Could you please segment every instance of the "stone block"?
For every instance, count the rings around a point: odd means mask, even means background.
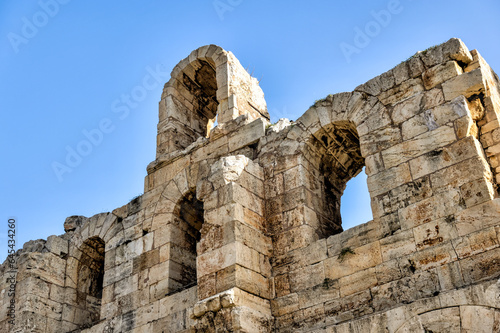
[[[461,326],[460,326],[462,330],[481,333],[493,332],[499,328],[499,324],[498,315],[495,313],[498,312],[488,307],[478,306],[461,306],[460,309]],[[478,323],[482,323],[479,326]]]
[[[283,274],[321,262],[327,258],[327,249],[326,240],[322,239],[312,243],[305,247],[290,251],[284,255],[278,256],[274,256],[273,261],[273,269],[276,274]]]
[[[481,203],[495,199],[496,191],[494,188],[490,177],[487,176],[464,184],[460,188],[461,193],[467,207],[472,207]]]
[[[159,318],[159,301],[156,301],[146,305],[138,308],[136,317],[137,319],[134,324],[138,327],[140,327],[156,320]]]
[[[426,132],[431,131],[439,127],[439,125],[437,124],[434,116],[430,110],[427,110],[417,115],[402,123],[402,127],[403,139],[406,140],[410,139],[418,135]]]
[[[30,294],[35,295],[42,298],[48,299],[49,295],[50,287],[54,286],[54,290],[57,287],[62,288],[57,285],[52,285],[36,277],[27,277],[26,279],[20,280],[16,286],[18,288],[22,288],[19,290],[28,290]]]
[[[478,157],[482,155],[480,143],[473,137],[467,137],[454,143],[445,147],[440,147],[416,158],[412,159],[409,163],[412,175],[414,179],[417,179],[435,172],[465,160]]]
[[[451,290],[463,287],[465,284],[460,267],[459,262],[452,262],[445,265],[438,267],[437,270],[441,290]]]
[[[378,98],[385,106],[394,105],[407,99],[425,90],[423,83],[421,78],[416,78],[414,79],[408,80],[393,88],[381,93]]]
[[[298,292],[299,302],[299,307],[302,309],[317,305],[321,305],[326,302],[340,297],[340,293],[338,280],[325,279],[322,283],[315,286],[311,288],[303,290]]]
[[[324,264],[320,262],[297,270],[289,273],[289,280],[290,288],[291,292],[296,292],[319,285],[323,283],[325,279],[325,270],[323,265]]]
[[[254,271],[238,265],[235,265],[235,285],[230,287],[235,286],[242,290],[261,297],[265,299],[270,299],[271,294],[270,293],[269,282],[267,278],[258,273]]]
[[[266,123],[260,118],[254,121],[243,128],[233,135],[229,137],[228,144],[229,148],[229,152],[231,152],[248,145],[255,143],[259,139],[265,135],[265,129]]]
[[[461,95],[465,96],[467,99],[473,95],[478,95],[482,92],[486,92],[486,88],[483,74],[481,69],[476,69],[476,70],[460,75],[449,80],[443,83],[442,85],[444,96],[446,101],[450,101],[455,98]]]
[[[468,159],[467,159],[440,170],[431,174],[430,179],[434,189],[439,189],[440,187],[447,186],[453,188],[458,188],[468,181],[482,178],[489,174],[489,167],[484,159],[478,156]],[[463,175],[469,175],[466,179]]]
[[[236,329],[240,329],[243,331],[261,333],[265,333],[270,331],[272,326],[272,319],[269,314],[264,314],[247,307],[242,307],[233,313],[233,324]]]
[[[449,102],[440,106],[438,106],[430,110],[437,125],[441,126],[460,118],[466,116],[470,116],[470,112],[468,106],[468,101],[462,96],[458,96]]]
[[[320,125],[320,122],[318,114],[315,107],[310,107],[298,120],[297,118],[297,123],[300,123],[307,129],[314,127],[319,128],[318,125]]]
[[[26,277],[35,277],[51,284],[55,284],[59,286],[64,286],[66,267],[66,260],[60,258],[51,253],[27,253],[17,262],[20,267],[24,265],[31,268],[28,270],[22,270],[18,272],[17,280],[19,281]]]
[[[465,64],[469,64],[472,60],[472,56],[467,48],[460,39],[453,38],[443,44],[432,47],[420,53],[420,57],[421,57],[426,66],[430,67],[444,62],[450,59],[459,61]]]
[[[429,270],[438,267],[442,266],[453,261],[457,261],[457,256],[450,241],[436,246],[419,251],[408,257],[408,261],[410,264],[410,270],[423,271]]]
[[[462,68],[454,61],[449,61],[443,64],[439,64],[425,71],[422,75],[423,80],[425,89],[428,90],[433,88],[439,84],[463,73]]]
[[[395,81],[395,84],[398,85],[407,80],[410,78],[410,74],[408,66],[408,62],[403,62],[392,69]]]
[[[272,256],[272,242],[270,238],[258,230],[249,225],[234,221],[224,229],[225,244],[235,241],[241,244],[244,244],[251,249],[267,256]]]
[[[212,273],[230,266],[235,264],[237,255],[236,250],[236,243],[232,243],[216,249],[206,252],[202,254],[197,257],[197,268],[198,276],[203,276]]]
[[[237,183],[232,182],[221,188],[218,191],[218,204],[222,206],[223,205],[237,203],[259,215],[264,217],[264,203],[262,199],[256,195],[250,192]]]
[[[115,287],[114,291],[115,295],[117,298],[134,292],[137,291],[138,283],[138,274],[130,276],[121,279],[115,283]]]
[[[500,264],[500,249],[498,247],[489,251],[473,255],[460,261],[460,265],[464,280],[468,284],[472,284],[483,280],[490,279],[498,279],[500,276],[500,272],[498,268]]]
[[[379,285],[382,285],[392,281],[401,279],[403,276],[397,260],[393,259],[391,260],[385,261],[375,267],[376,276]]]
[[[457,135],[457,139],[461,139],[467,136],[471,136],[477,138],[479,137],[479,129],[477,126],[476,122],[473,121],[470,117],[466,116],[461,118],[460,118],[455,121],[455,128]]]
[[[366,102],[371,99],[364,94],[356,91],[352,93],[352,94],[347,105],[347,111],[350,116],[349,117],[356,125],[362,123],[369,113],[370,105]],[[373,100],[376,102],[376,99]]]
[[[288,274],[282,274],[274,277],[273,280],[275,293],[275,297],[281,297],[287,295],[291,293],[290,286],[289,277],[288,279]]]
[[[378,76],[374,78],[359,86],[355,88],[355,92],[356,91],[364,92],[370,95],[375,96],[379,95],[383,90],[382,89],[383,80],[382,80],[381,76]]]
[[[412,204],[432,196],[434,191],[433,187],[434,184],[430,182],[430,177],[422,177],[411,182],[407,183],[395,188],[389,192],[390,202],[390,211],[395,212],[400,209],[404,208]],[[391,231],[395,231],[392,228]],[[397,222],[399,223],[399,219]]]
[[[392,113],[392,119],[395,124],[399,124],[406,120],[407,120],[419,113],[420,113],[421,109],[421,105],[422,99],[425,95],[423,93],[419,93],[414,95],[411,97],[397,104],[395,104]]]
[[[445,242],[449,241],[453,238],[458,236],[457,232],[453,226],[445,219],[440,219],[418,226],[413,229],[414,236],[417,250],[419,250],[435,246]]]
[[[405,183],[411,182],[411,175],[409,165],[406,163],[405,163],[389,168],[386,164],[386,170],[372,176],[368,177],[367,181],[369,190],[372,197],[385,193],[396,187],[401,185]]]
[[[432,108],[440,105],[444,103],[444,96],[441,88],[434,88],[425,92],[422,100],[423,104],[423,110],[431,109]]]
[[[418,53],[412,57],[407,61],[409,70],[410,78],[415,78],[419,76],[424,72],[425,68],[425,66],[420,57]]]
[[[453,126],[441,126],[434,130],[426,132],[412,139],[393,146],[383,151],[382,152],[382,156],[386,169],[391,168],[426,153],[445,146],[457,140]]]
[[[370,176],[376,174],[381,171],[385,169],[383,163],[382,159],[381,154],[377,153],[376,154],[370,155],[365,158],[365,167],[366,167],[365,171],[368,176]]]
[[[460,39],[456,38],[452,38],[444,44],[442,44],[443,54],[449,58],[465,64],[468,64],[473,61],[473,58],[467,47]]]
[[[375,242],[356,248],[345,248],[339,253],[334,256],[329,258],[324,261],[325,271],[325,277],[334,280],[343,277],[350,276],[350,275],[363,270],[374,267],[382,262],[381,248],[379,242]]]
[[[383,150],[391,147],[401,142],[402,138],[401,132],[399,128],[387,127],[360,136],[360,149],[363,156],[366,156],[378,153]]]
[[[75,230],[86,222],[87,218],[84,216],[71,216],[67,218],[66,219],[64,223],[64,228],[65,232],[71,231]]]
[[[380,240],[381,254],[384,262],[392,259],[405,256],[416,251],[416,246],[412,230],[406,230],[388,237],[384,238]]]
[[[399,214],[400,218],[401,226],[403,230],[412,228],[450,215],[457,212],[457,207],[460,207],[460,203],[462,199],[458,190],[450,189],[449,191],[437,194],[431,197],[418,202],[400,210]]]
[[[292,292],[291,294],[271,300],[271,308],[273,316],[282,316],[291,312],[299,310],[298,294]]]
[[[500,199],[497,199],[490,201],[484,203],[462,211],[455,214],[455,223],[459,236],[463,236],[490,226],[498,224],[498,215],[500,212]]]
[[[336,324],[348,320],[361,317],[375,312],[372,306],[372,296],[368,290],[362,292],[333,300],[325,303],[325,312],[330,324]]]
[[[376,286],[378,282],[377,281],[375,270],[374,268],[368,268],[370,269],[363,270],[341,278],[339,279],[340,293],[341,297],[347,296],[367,290],[372,287]]]
[[[453,246],[456,252],[459,259],[461,259],[480,253],[491,250],[499,246],[499,242],[496,231],[494,227],[490,227],[481,230],[456,239],[452,241]]]
[[[377,103],[376,105],[370,108],[370,112],[362,121],[362,123],[357,126],[358,134],[363,135],[376,130],[384,128],[390,125],[391,121],[391,118],[387,109],[382,103]]]
[[[278,256],[294,250],[300,248],[308,246],[311,242],[317,240],[317,236],[314,229],[307,225],[302,225],[302,226],[285,231],[275,237],[274,242],[274,254]]]
[[[388,230],[388,226],[385,221],[371,221],[358,225],[344,231],[344,232],[332,236],[327,239],[328,253],[329,256],[338,256],[342,250],[348,247],[353,248],[358,248],[374,242],[390,231]]]

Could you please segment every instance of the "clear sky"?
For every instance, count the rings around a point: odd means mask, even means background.
[[[2,114],[0,136],[2,159],[0,166],[0,260],[6,256],[7,219],[14,216],[18,222],[18,246],[29,240],[63,233],[63,221],[70,215],[90,216],[122,206],[141,193],[148,163],[154,160],[159,101],[162,89],[172,68],[193,50],[205,44],[216,44],[234,53],[240,61],[261,83],[273,122],[283,117],[295,120],[316,101],[332,93],[352,90],[358,85],[395,66],[415,53],[454,37],[460,37],[470,49],[478,49],[494,69],[500,72],[500,1],[479,1],[474,2],[409,0],[331,1],[210,0],[204,1],[161,1],[3,0],[0,4],[0,107]],[[342,203],[345,225],[367,222],[371,215],[363,172],[356,183],[350,182]],[[112,110],[148,76],[155,77],[123,117]],[[54,163],[64,164],[69,152],[78,149],[87,153],[80,159],[73,159],[70,171],[58,176],[54,170]],[[90,146],[81,143],[101,125],[103,137],[96,136]]]

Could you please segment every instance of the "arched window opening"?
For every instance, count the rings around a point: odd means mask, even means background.
[[[367,176],[364,169],[356,176],[347,182],[346,188],[341,199],[341,206],[342,226],[344,230],[349,229],[358,225],[369,221],[373,219],[373,215],[371,209],[371,201],[367,185]]]
[[[177,120],[186,121],[186,130],[192,130],[186,132],[191,138],[191,142],[195,141],[200,135],[207,138],[216,120],[217,110],[219,104],[217,100],[217,86],[215,65],[203,60],[196,60],[188,65],[179,76],[177,82],[177,89],[179,92],[179,98],[175,100],[177,109],[183,111],[182,113],[185,118]]]
[[[178,268],[178,274],[174,274],[172,277],[174,284],[172,290],[177,291],[196,285],[197,281],[196,266],[196,258],[197,254],[196,250],[197,244],[201,237],[201,230],[204,218],[203,202],[197,199],[195,191],[193,189],[179,201],[175,210],[175,221],[180,230],[181,237],[177,239],[175,244],[172,244],[172,252],[171,260],[177,264]]]
[[[351,122],[345,121],[341,121],[326,126],[315,135],[314,145],[316,152],[320,157],[320,203],[317,209],[317,213],[319,221],[319,227],[317,231],[319,238],[325,238],[343,231],[344,227],[342,223],[341,208],[341,200],[348,181],[359,174],[364,166],[364,159],[361,155],[360,149],[359,138],[355,125]]]
[[[217,89],[218,91],[215,63],[210,59],[203,60],[197,59],[188,64],[166,84],[166,94],[160,103],[160,121],[158,125],[158,137],[157,154],[162,154],[184,149],[201,137],[208,137],[216,120],[219,103],[217,99]]]
[[[78,266],[77,299],[77,304],[80,310],[83,315],[78,316],[81,322],[77,323],[81,327],[89,327],[99,322],[103,289],[104,271],[105,247],[104,241],[98,237],[92,237],[85,241],[80,248],[81,254]]]

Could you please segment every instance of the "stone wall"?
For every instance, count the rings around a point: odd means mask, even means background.
[[[498,117],[500,110],[500,81],[476,50],[470,52],[459,39],[452,40],[417,54],[391,70],[357,87],[353,92],[330,95],[316,103],[295,122],[283,119],[271,126],[262,90],[231,53],[211,44],[194,51],[174,68],[171,79],[165,86],[160,105],[156,159],[148,167],[144,194],[116,210],[91,217],[72,216],[65,221],[65,234],[27,243],[17,254],[16,326],[9,325],[7,311],[10,300],[6,277],[7,262],[1,266],[0,332],[381,332],[500,332],[500,200],[498,196],[500,140]],[[347,182],[365,169],[374,219],[343,232],[340,212],[341,198]]]

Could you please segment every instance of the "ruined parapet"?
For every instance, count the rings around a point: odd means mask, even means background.
[[[271,191],[266,192],[267,214],[274,241],[273,274],[275,293],[272,305],[277,331],[305,331],[329,328],[333,332],[415,332],[467,330],[480,325],[484,331],[493,332],[500,328],[499,300],[493,295],[499,291],[500,261],[498,226],[500,222],[496,175],[495,141],[491,132],[498,128],[498,79],[475,51],[471,52],[456,38],[448,42],[420,53],[389,71],[356,88],[354,92],[331,95],[314,105],[276,140],[263,147],[259,155],[261,164],[279,166],[266,181]],[[342,232],[338,212],[341,194],[347,181],[364,166],[366,170],[374,220]],[[331,214],[333,204],[338,215]]]
[[[500,81],[476,50],[470,52],[459,39],[454,39],[420,53],[350,92],[331,95],[317,102],[296,121],[282,120],[270,126],[262,91],[232,54],[214,45],[199,48],[175,67],[161,97],[156,159],[148,167],[144,194],[110,213],[99,214],[89,218],[74,216],[65,221],[65,235],[31,243],[18,253],[19,272],[16,293],[18,324],[11,328],[3,311],[0,332],[55,332],[218,332],[432,332],[481,329],[492,333],[500,330],[500,202],[498,197]],[[365,168],[374,220],[344,231],[340,212],[341,198],[347,182]],[[10,302],[4,280],[0,303],[4,310]]]

